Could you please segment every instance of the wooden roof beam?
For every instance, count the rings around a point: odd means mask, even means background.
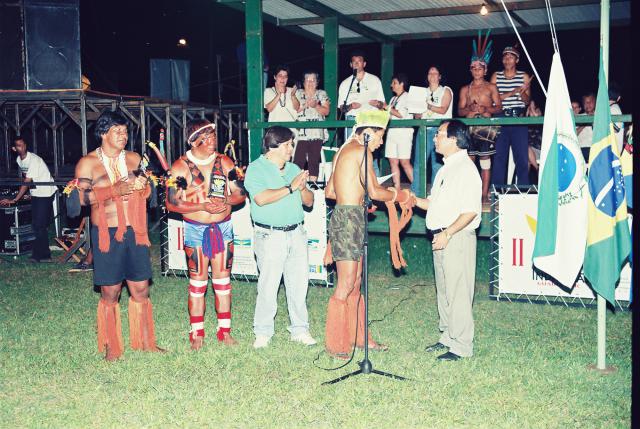
[[[475,14],[479,13],[479,9],[477,5],[471,6],[461,6],[442,8],[430,8],[359,14],[343,15],[345,17],[359,22],[368,21],[442,16],[446,16],[470,14]],[[506,3],[507,9],[511,12],[545,8],[545,0],[526,0],[519,2],[512,2]],[[278,23],[279,26],[296,26],[316,24],[323,24],[323,18],[321,17],[300,18],[292,19],[281,19]],[[600,4],[600,0],[553,0],[553,8],[561,7],[594,4]],[[487,1],[487,8],[490,13],[495,12],[503,12],[502,6],[498,3],[494,1],[492,5]],[[620,2],[629,0],[611,0],[611,3]]]
[[[316,0],[286,0],[290,3],[301,8],[318,15],[318,18],[312,18],[319,20],[313,23],[321,24],[324,23],[324,18],[329,17],[336,17],[340,25],[359,34],[372,41],[383,43],[397,43],[396,39],[375,30],[363,24],[358,20],[343,14],[332,8],[331,8]],[[286,21],[291,20],[278,20],[279,25]]]

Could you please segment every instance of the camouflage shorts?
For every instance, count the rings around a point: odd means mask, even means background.
[[[329,239],[331,243],[332,256],[335,261],[347,260],[358,261],[361,257],[363,253],[364,231],[364,211],[362,206],[350,205],[338,205],[334,208],[329,225]]]

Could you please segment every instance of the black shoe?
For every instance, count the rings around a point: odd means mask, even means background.
[[[51,258],[50,257],[46,258],[39,259],[37,258],[31,257],[27,260],[31,263],[51,263],[53,262]]]
[[[93,271],[93,267],[92,264],[88,264],[82,261],[78,263],[75,266],[68,270],[69,273],[84,272]]]
[[[425,350],[425,351],[430,353],[431,352],[439,351],[447,349],[447,347],[443,344],[439,342],[436,343],[426,347]]]
[[[437,357],[437,359],[441,361],[456,361],[462,358],[458,355],[449,351]]]

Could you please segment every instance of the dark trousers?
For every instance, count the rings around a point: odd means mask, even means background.
[[[297,140],[294,158],[294,163],[303,170],[306,162],[308,165],[309,176],[317,177],[319,173],[319,164],[321,159],[320,154],[322,149],[323,141],[319,139],[312,140]]]
[[[31,197],[32,227],[35,234],[35,239],[32,246],[32,258],[38,260],[43,259],[47,259],[51,257],[49,246],[48,232],[48,228],[52,218],[52,206],[54,197],[53,195],[49,197]]]
[[[528,170],[528,128],[525,126],[501,126],[501,132],[496,141],[496,153],[493,161],[491,183],[497,186],[506,185],[507,181],[506,179],[509,156],[509,149],[512,148],[518,185],[530,185]]]

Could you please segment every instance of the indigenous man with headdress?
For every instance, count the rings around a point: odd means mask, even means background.
[[[383,137],[390,116],[388,111],[367,110],[358,113],[353,133],[333,159],[334,169],[325,189],[325,197],[337,200],[329,225],[329,242],[333,259],[337,269],[337,281],[335,291],[328,304],[325,341],[326,350],[332,355],[339,358],[346,358],[355,346],[364,348],[364,334],[365,330],[364,307],[360,291],[362,268],[363,247],[365,230],[365,214],[367,209],[364,205],[365,161],[367,165],[367,180],[369,197],[373,200],[397,202],[406,204],[415,199],[407,188],[399,191],[392,187],[386,189],[378,184],[372,164],[372,153],[383,144]],[[368,348],[386,351],[387,347],[374,341],[369,333]],[[366,140],[368,146],[366,152],[364,146]]]
[[[473,52],[470,63],[470,71],[473,79],[471,83],[461,88],[458,108],[459,116],[470,118],[492,117],[501,111],[501,102],[498,90],[495,84],[486,81],[485,78],[492,53],[491,46],[493,41],[488,41],[489,33],[488,31],[483,42],[480,33],[477,42],[473,39]],[[491,174],[491,157],[496,152],[494,143],[487,139],[473,138],[467,154],[475,161],[475,156],[479,156],[482,182],[482,191],[483,201],[488,201],[488,193]]]
[[[116,360],[123,352],[119,299],[122,287],[122,281],[126,279],[130,294],[128,307],[131,348],[135,350],[154,351],[164,351],[156,346],[152,307],[149,297],[149,279],[152,275],[147,226],[146,201],[151,193],[151,187],[148,179],[139,169],[141,158],[139,154],[125,150],[128,139],[126,119],[120,114],[112,111],[104,111],[96,122],[94,130],[95,136],[101,143],[100,147],[81,158],[76,167],[74,185],[78,192],[71,192],[70,201],[79,198],[79,204],[91,206],[91,240],[94,270],[94,283],[100,287],[101,295],[97,309],[98,341],[98,351],[106,353],[106,360]]]
[[[516,46],[508,46],[503,49],[502,56],[503,70],[495,72],[490,81],[498,87],[501,101],[503,114],[508,117],[519,117],[524,116],[531,98],[530,79],[528,73],[516,69],[520,54]],[[509,157],[509,150],[511,149],[513,156],[518,185],[529,185],[529,164],[528,151],[529,146],[528,137],[528,126],[503,126],[496,142],[496,154],[494,159],[495,163],[492,173],[491,182],[496,185],[503,185],[507,183],[507,168]]]
[[[233,161],[225,155],[218,153],[215,125],[204,119],[196,119],[187,125],[188,139],[192,149],[173,163],[167,193],[167,210],[183,214],[184,224],[184,247],[187,259],[190,280],[188,304],[191,328],[189,338],[193,351],[202,348],[205,336],[204,319],[206,305],[205,294],[207,290],[210,266],[212,274],[212,284],[215,297],[215,308],[217,315],[217,340],[227,345],[236,345],[236,341],[231,335],[231,287],[230,276],[233,254],[233,230],[231,216],[232,206],[245,202],[245,196],[242,186],[234,179],[240,179]]]

